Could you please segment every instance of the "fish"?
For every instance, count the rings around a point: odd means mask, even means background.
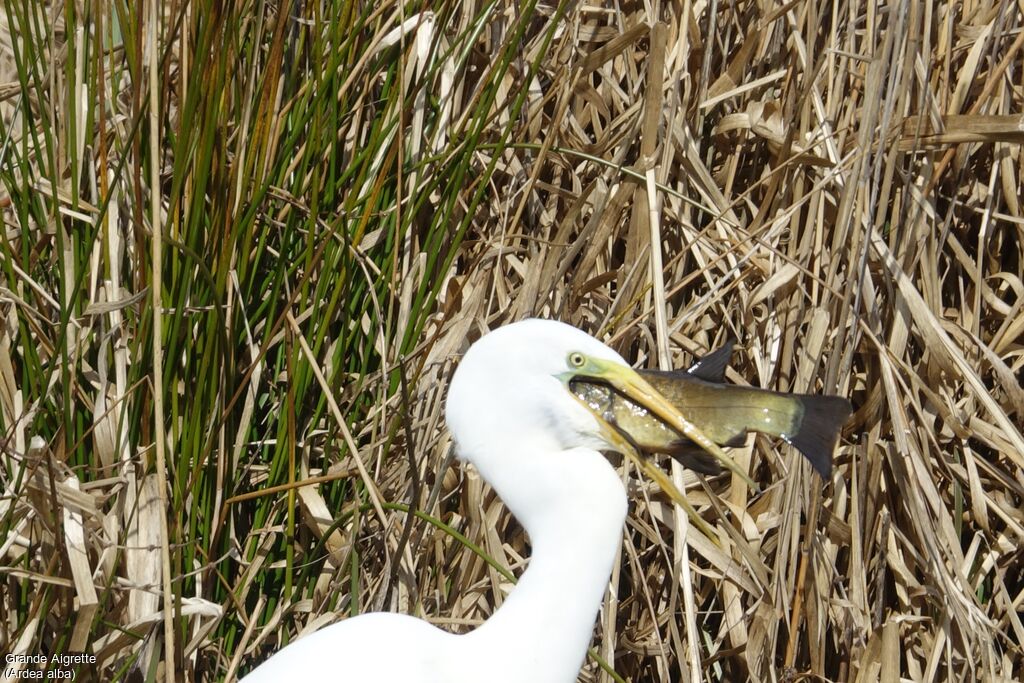
[[[824,480],[829,481],[832,468],[832,456],[842,428],[853,412],[848,399],[837,396],[787,393],[724,383],[724,376],[735,342],[731,340],[687,369],[666,371],[638,370],[639,374],[675,406],[684,417],[718,445],[729,447],[743,445],[747,432],[759,432],[783,439],[802,453]],[[688,468],[707,475],[719,474],[722,468],[714,458],[641,406],[624,397],[609,385],[579,377],[570,383],[570,390],[584,403],[622,433],[642,452],[667,454]]]

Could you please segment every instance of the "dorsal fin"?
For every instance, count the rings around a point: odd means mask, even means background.
[[[687,373],[701,380],[716,383],[723,383],[725,371],[728,366],[735,340],[730,339],[720,348],[711,352],[688,369]]]

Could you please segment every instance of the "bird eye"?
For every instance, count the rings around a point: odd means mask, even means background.
[[[571,367],[576,368],[582,368],[586,364],[586,360],[583,354],[578,352],[574,352],[569,354],[568,358],[568,362]]]

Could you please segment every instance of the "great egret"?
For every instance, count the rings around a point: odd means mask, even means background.
[[[578,329],[555,321],[527,320],[501,327],[474,343],[463,358],[450,384],[445,416],[461,458],[473,464],[526,530],[532,545],[532,557],[517,586],[494,614],[475,630],[463,635],[450,634],[412,616],[376,612],[341,621],[288,645],[244,678],[246,683],[276,682],[285,680],[392,683],[573,683],[585,656],[621,538],[627,507],[626,493],[618,474],[599,451],[623,449],[622,437],[570,392],[569,381],[583,378],[605,383],[654,413],[697,444],[722,457],[721,451],[688,422],[614,351]]]

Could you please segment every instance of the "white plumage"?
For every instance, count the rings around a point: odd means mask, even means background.
[[[606,426],[568,392],[568,379],[579,374],[601,378],[625,387],[640,380],[620,356],[599,341],[570,326],[553,321],[527,320],[500,328],[475,343],[462,359],[449,388],[445,415],[461,458],[473,464],[524,527],[533,546],[530,562],[519,583],[497,611],[482,625],[466,635],[453,635],[410,616],[384,613],[366,614],[331,625],[284,648],[245,678],[246,683],[286,681],[404,683],[573,683],[580,671],[620,541],[627,505],[625,490],[617,474],[598,450],[613,447]]]

